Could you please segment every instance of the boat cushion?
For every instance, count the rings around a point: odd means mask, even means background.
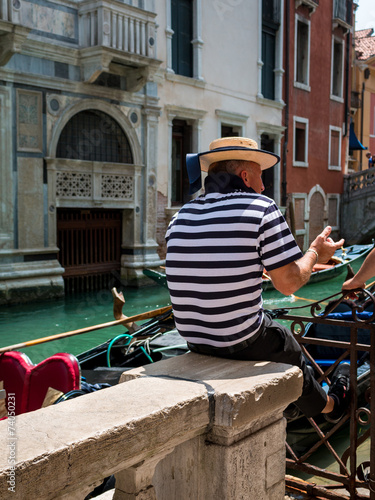
[[[80,369],[78,361],[73,355],[66,353],[58,353],[44,360],[35,366],[26,354],[16,351],[11,351],[0,354],[0,383],[6,391],[6,399],[7,411],[10,404],[15,406],[14,411],[15,415],[35,410],[40,408],[46,406],[45,399],[53,403],[54,397],[51,398],[51,392],[55,395],[60,395],[72,390],[80,389]]]

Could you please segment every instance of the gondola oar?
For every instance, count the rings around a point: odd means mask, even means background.
[[[87,327],[77,330],[67,332],[50,336],[32,340],[21,343],[0,348],[0,353],[19,349],[32,346],[51,341],[85,333],[114,326],[122,325],[133,322],[152,318],[163,314],[172,309],[172,306],[166,306],[161,308],[149,311],[122,319]]]

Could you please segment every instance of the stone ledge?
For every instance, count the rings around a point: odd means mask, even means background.
[[[15,436],[17,446],[15,472],[17,484],[16,492],[11,496],[15,500],[37,500],[57,497],[72,493],[83,484],[94,486],[104,478],[160,452],[205,432],[209,422],[207,393],[204,386],[187,381],[171,380],[167,386],[156,379],[143,378],[119,385],[16,417]],[[7,447],[3,446],[0,455],[0,491],[7,491],[7,474],[8,460]],[[9,442],[7,421],[0,421],[0,439],[4,444]],[[94,488],[88,487],[87,493]]]
[[[167,500],[169,485],[179,492],[181,500],[188,499],[187,486],[204,498],[222,491],[226,500],[242,497],[242,491],[260,494],[259,498],[270,500],[279,499],[284,495],[285,421],[282,417],[282,410],[298,396],[302,383],[301,372],[297,368],[273,363],[258,363],[226,360],[191,353],[134,370],[129,374],[134,378],[125,383],[36,411],[16,417],[13,440],[16,446],[16,456],[13,467],[16,479],[16,489],[12,496],[13,500],[33,500],[58,498],[62,500],[83,498],[106,477],[116,473],[116,494],[120,498],[137,498],[140,491],[156,490],[158,499]],[[9,474],[9,447],[3,446],[0,455],[0,491],[6,491]],[[0,421],[0,441],[9,444],[10,436],[7,421]],[[179,466],[183,474],[176,479],[173,471]],[[200,479],[204,465],[204,482]],[[189,484],[192,473],[196,480]],[[280,468],[274,468],[275,463],[282,464]]]
[[[218,443],[228,445],[243,437],[250,432],[254,432],[281,417],[281,413],[291,401],[295,401],[301,395],[303,376],[299,368],[284,364],[265,362],[237,361],[200,355],[190,352],[183,355],[153,364],[147,365],[124,372],[120,379],[120,383],[139,377],[175,378],[192,381],[198,381],[206,386],[215,397],[215,408],[209,436],[211,440]]]

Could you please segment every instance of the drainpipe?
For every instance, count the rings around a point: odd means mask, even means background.
[[[365,82],[363,80],[362,84],[361,101],[361,144],[363,144],[363,124],[364,120],[363,115],[364,108],[363,104],[364,100]],[[359,171],[362,171],[362,164],[363,150],[361,150],[360,153],[360,160]]]
[[[285,131],[283,149],[282,179],[282,206],[286,206],[287,200],[287,152],[289,136],[289,77],[290,67],[289,63],[290,35],[290,0],[286,0],[286,5],[285,10],[286,14],[285,18],[285,52],[286,56],[285,65],[285,125]]]
[[[346,52],[345,83],[346,88],[345,97],[345,109],[344,136],[347,136],[348,132],[349,108],[350,91],[349,86],[349,70],[350,46],[351,48],[350,41],[351,33],[349,29],[347,36]],[[352,25],[352,18],[353,20],[352,12],[353,6],[350,2],[351,11],[350,9],[350,17],[348,21],[349,24]]]

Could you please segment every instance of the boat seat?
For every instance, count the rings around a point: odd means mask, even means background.
[[[8,414],[10,403],[15,415],[35,410],[53,403],[61,395],[72,390],[80,389],[81,384],[80,369],[77,357],[67,353],[57,353],[36,365],[34,365],[26,354],[16,351],[9,351],[0,355],[0,389],[5,389],[7,398],[0,401],[0,419]]]

